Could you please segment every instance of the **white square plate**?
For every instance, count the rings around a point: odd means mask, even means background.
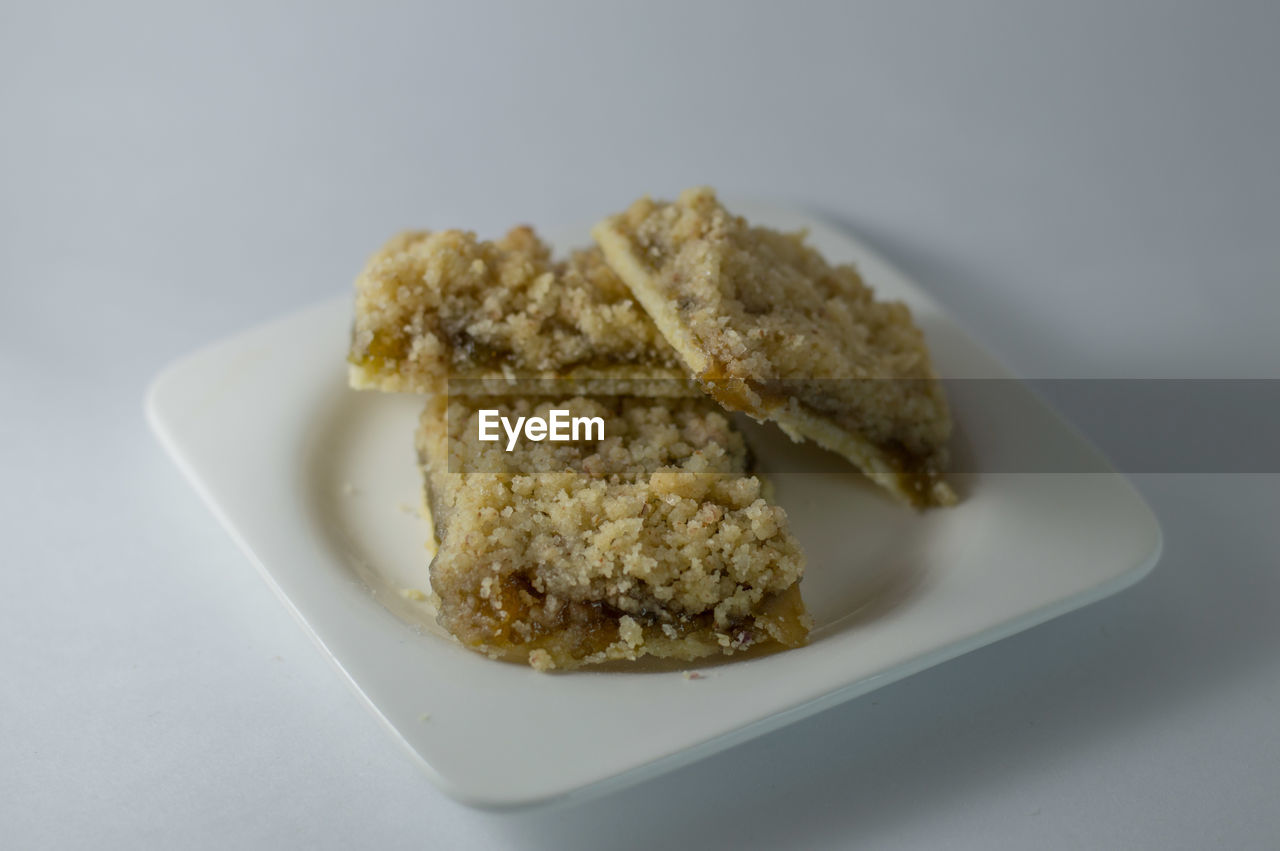
[[[810,559],[802,590],[816,624],[810,644],[797,650],[702,666],[692,680],[671,666],[548,674],[490,660],[457,646],[434,626],[425,605],[402,597],[401,589],[426,587],[429,529],[414,513],[421,496],[411,439],[421,399],[348,390],[344,362],[352,305],[346,295],[190,355],[159,375],[148,395],[148,415],[159,439],[275,591],[383,721],[447,793],[475,806],[512,807],[575,799],[634,783],[753,737],[1116,592],[1141,578],[1157,561],[1162,539],[1155,517],[1136,492],[1077,435],[1020,384],[1000,393],[1000,406],[983,405],[951,384],[958,448],[969,469],[994,469],[1004,446],[1039,449],[1077,473],[973,473],[959,478],[960,506],[918,514],[898,505],[832,456],[813,464],[813,447],[792,445],[771,428],[752,427],[748,435],[765,471],[829,469],[774,475],[778,497]],[[881,296],[906,300],[925,331],[938,368],[946,377],[1011,377],[962,333],[924,292],[850,236],[793,209],[738,205],[751,220],[788,229],[809,228],[811,241],[833,261],[853,261]],[[551,236],[559,249],[589,241],[584,228]]]

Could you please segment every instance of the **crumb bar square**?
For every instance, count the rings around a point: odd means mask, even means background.
[[[695,395],[699,392],[677,356],[595,247],[573,252],[567,259],[553,260],[549,247],[528,227],[516,227],[496,241],[481,241],[472,233],[458,230],[405,232],[395,237],[370,259],[356,283],[355,318],[348,359],[351,386],[397,392],[441,393],[450,379],[476,380],[474,392],[505,394],[513,393],[570,392],[654,395]]]
[[[805,560],[782,509],[761,497],[761,481],[749,473],[749,449],[724,412],[710,399],[479,397],[431,397],[421,418],[417,445],[439,547],[430,567],[432,588],[440,599],[440,623],[466,646],[495,658],[527,663],[542,671],[649,655],[686,660],[769,644],[793,647],[804,643],[810,625],[798,588]],[[504,442],[480,442],[477,417],[486,408],[499,408],[503,416],[545,416],[555,408],[605,420],[604,440],[523,443],[508,453]]]
[[[775,422],[794,439],[809,439],[844,456],[903,501],[919,507],[954,503],[956,494],[942,478],[951,426],[950,413],[921,334],[905,304],[877,300],[852,265],[831,265],[799,235],[754,226],[723,208],[710,188],[684,191],[675,203],[640,199],[624,212],[601,221],[592,231],[609,265],[628,286],[705,389],[728,408]]]

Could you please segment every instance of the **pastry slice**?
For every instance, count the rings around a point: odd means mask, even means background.
[[[497,241],[479,241],[473,233],[455,230],[400,233],[369,261],[356,283],[356,310],[349,357],[349,377],[352,387],[416,393],[444,393],[450,379],[467,379],[468,393],[597,393],[659,395],[696,395],[698,391],[677,356],[595,247],[572,253],[566,260],[553,260],[548,246],[528,227],[516,227]]]
[[[542,671],[649,655],[686,660],[741,651],[759,645],[794,647],[804,643],[810,624],[798,591],[805,558],[788,528],[785,511],[761,497],[761,480],[749,474],[747,446],[718,405],[708,399],[477,397],[434,397],[428,401],[416,439],[439,547],[430,567],[431,584],[440,601],[439,622],[464,645],[495,658],[527,663]],[[508,452],[506,438],[492,444],[479,441],[480,411],[493,408],[512,421],[518,416],[547,418],[553,408],[603,420],[604,440],[521,442]]]
[[[752,226],[720,205],[710,188],[686,190],[674,204],[641,199],[624,212],[600,222],[592,231],[610,266],[625,282],[705,389],[725,406],[777,424],[795,440],[808,439],[841,454],[905,502],[918,507],[954,503],[956,494],[942,478],[951,423],[945,396],[933,370],[923,337],[903,303],[878,301],[851,265],[832,266],[804,241],[804,233],[790,234]]]

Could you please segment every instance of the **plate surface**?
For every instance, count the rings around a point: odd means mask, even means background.
[[[163,371],[148,393],[148,417],[161,442],[274,590],[379,717],[447,793],[474,806],[515,807],[578,799],[651,777],[1107,596],[1140,579],[1158,560],[1162,534],[1151,511],[1128,483],[1026,388],[1008,384],[994,407],[960,381],[948,385],[966,474],[957,478],[960,506],[917,514],[895,503],[837,460],[751,423],[747,435],[810,559],[802,589],[816,626],[808,647],[701,667],[693,680],[669,665],[547,675],[486,659],[455,644],[433,624],[427,605],[405,598],[403,589],[426,588],[429,529],[415,513],[421,496],[411,439],[421,399],[347,390],[344,359],[352,301],[343,296],[190,355]],[[736,205],[752,221],[788,229],[809,228],[810,240],[832,261],[853,261],[880,296],[906,300],[926,334],[938,369],[947,378],[1011,378],[1006,371],[956,327],[927,295],[856,240],[809,215],[785,208]],[[994,472],[1006,446],[1050,456],[1071,473]],[[586,227],[549,235],[560,250],[588,242]]]

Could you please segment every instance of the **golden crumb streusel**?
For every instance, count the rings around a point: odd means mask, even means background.
[[[952,421],[921,333],[904,304],[877,300],[852,265],[832,266],[799,235],[754,226],[727,211],[709,188],[684,191],[674,204],[643,199],[597,225],[592,232],[610,266],[623,279],[707,391],[727,407],[777,422],[794,439],[807,438],[842,454],[903,499],[915,505],[948,504],[956,498],[941,476]]]
[[[416,439],[440,546],[430,568],[432,589],[440,596],[440,622],[465,645],[497,658],[526,662],[541,670],[650,655],[683,659],[735,652],[764,642],[796,647],[804,642],[809,623],[797,588],[804,569],[804,555],[788,528],[785,512],[761,497],[761,481],[748,472],[749,453],[742,437],[715,403],[707,399],[475,397],[436,397],[428,400]],[[503,416],[546,416],[554,408],[605,420],[605,439],[573,443],[523,442],[507,453],[505,442],[483,443],[478,438],[478,415],[481,408],[498,408]]]
[[[549,247],[528,227],[516,227],[496,241],[480,241],[473,233],[457,230],[406,232],[391,239],[368,263],[356,282],[356,309],[349,356],[351,384],[356,387],[409,392],[443,392],[450,378],[493,379],[484,392],[538,392],[539,380],[570,379],[576,392],[630,393],[637,383],[645,395],[696,395],[683,364],[595,247],[574,252],[565,260],[553,260]],[[565,384],[553,392],[566,392]]]

